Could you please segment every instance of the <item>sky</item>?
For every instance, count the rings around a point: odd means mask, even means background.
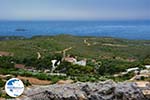
[[[150,0],[0,0],[0,20],[146,20],[150,20]]]

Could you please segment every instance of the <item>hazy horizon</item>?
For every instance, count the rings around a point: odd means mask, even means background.
[[[110,1],[104,0],[41,0],[0,0],[0,21],[7,20],[14,20],[18,21],[22,20],[29,21],[39,21],[37,20],[46,21],[53,21],[58,20],[63,21],[67,20],[72,21],[79,21],[83,20],[87,21],[94,20],[98,20],[102,21],[109,20],[111,21],[116,20],[150,20],[150,0],[108,0]]]

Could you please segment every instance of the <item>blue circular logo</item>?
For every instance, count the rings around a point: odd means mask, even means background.
[[[24,85],[22,81],[20,79],[16,78],[11,78],[13,79],[9,79],[6,83],[5,86],[5,90],[8,95],[12,97],[17,97],[21,95],[23,93],[24,89]]]

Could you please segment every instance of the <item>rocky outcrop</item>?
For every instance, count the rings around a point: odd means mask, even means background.
[[[65,84],[60,84],[62,85],[56,84],[47,86],[39,87],[33,88],[35,89],[26,90],[24,94],[27,97],[22,98],[22,100],[149,100],[150,98],[147,97],[143,94],[142,89],[137,86],[136,83],[129,82],[117,83],[116,83],[112,81],[104,81],[106,82],[89,83],[91,82],[83,83]]]

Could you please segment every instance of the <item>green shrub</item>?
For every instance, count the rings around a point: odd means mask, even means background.
[[[5,83],[1,78],[0,81],[0,87],[4,87]]]
[[[2,97],[2,91],[0,89],[0,97]]]
[[[145,77],[143,76],[141,76],[141,80],[144,81],[145,79]]]
[[[0,67],[5,68],[14,68],[14,63],[12,63],[14,60],[15,59],[9,56],[0,56]]]

